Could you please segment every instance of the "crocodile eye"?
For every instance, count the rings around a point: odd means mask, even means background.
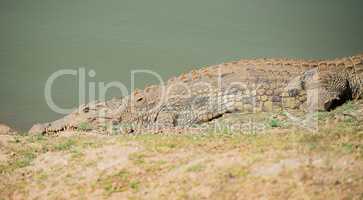
[[[137,99],[137,102],[139,102],[143,100],[145,98],[141,97]]]
[[[90,108],[88,107],[84,108],[83,111],[84,113],[88,113],[90,110]]]

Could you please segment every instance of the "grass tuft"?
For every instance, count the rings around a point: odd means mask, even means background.
[[[74,146],[76,145],[76,141],[75,140],[70,138],[71,139],[67,139],[64,141],[62,141],[54,146],[54,149],[57,151],[65,151],[69,150]]]
[[[99,185],[101,185],[106,192],[107,195],[112,195],[110,194],[114,193],[124,192],[130,189],[136,191],[139,189],[140,182],[136,179],[132,177],[131,173],[125,170],[122,170],[114,174],[101,178],[97,181]]]
[[[187,172],[200,172],[204,170],[205,168],[206,167],[202,164],[195,164],[197,165],[190,166],[187,170]]]

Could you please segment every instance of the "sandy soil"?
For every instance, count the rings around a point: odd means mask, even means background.
[[[308,134],[302,130],[286,127],[273,127],[264,134],[251,135],[239,134],[202,134],[124,135],[106,136],[75,132],[70,132],[57,136],[0,136],[0,199],[160,199],[363,199],[363,130],[360,118],[344,117],[346,112],[360,110],[350,106],[332,113],[322,113],[321,130],[314,134]]]

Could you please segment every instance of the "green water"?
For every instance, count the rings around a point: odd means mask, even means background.
[[[316,58],[330,58],[350,55],[363,52],[363,0],[357,0],[237,0],[142,0],[77,0],[0,0],[0,120],[23,130],[27,129],[34,123],[54,120],[60,117],[47,106],[44,97],[44,85],[49,75],[60,69],[76,69],[84,66],[87,70],[94,69],[97,75],[87,81],[120,81],[130,86],[130,69],[152,69],[166,78],[203,65],[220,63],[240,58],[267,57]],[[63,107],[71,108],[78,104],[77,82],[74,77],[68,76],[56,81],[53,91],[56,103]],[[149,77],[138,77],[136,84],[139,88],[155,80]],[[109,96],[119,96],[118,90],[110,90]]]

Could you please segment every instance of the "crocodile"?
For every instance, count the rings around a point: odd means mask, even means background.
[[[190,128],[221,117],[227,113],[240,112],[276,112],[286,109],[292,109],[306,111],[311,108],[329,111],[349,100],[355,100],[363,97],[363,53],[358,55],[328,60],[278,59],[244,59],[200,68],[170,79],[163,85],[152,85],[142,90],[135,90],[129,96],[115,98],[104,102],[97,101],[81,106],[75,111],[61,119],[48,123],[34,125],[29,133],[51,134],[69,130],[97,130],[101,132],[108,132],[115,129],[130,133],[137,132],[141,130],[158,130],[174,128]]]

